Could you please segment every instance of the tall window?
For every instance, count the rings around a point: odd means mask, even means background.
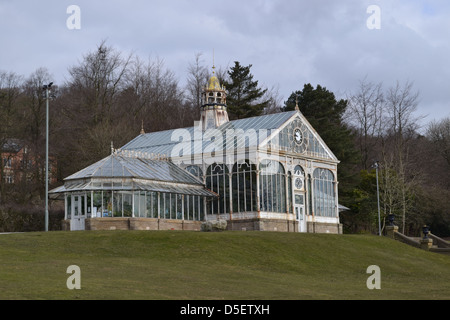
[[[186,220],[203,221],[204,219],[203,201],[203,197],[199,196],[189,195],[184,195],[184,219]]]
[[[330,170],[321,168],[316,168],[313,174],[314,182],[314,214],[317,216],[332,217],[336,217],[335,190],[335,182],[333,173]]]
[[[225,164],[217,164],[215,163],[208,167],[206,174],[206,187],[219,195],[218,199],[212,201],[210,210],[209,214],[228,213],[229,211],[229,200],[230,196],[229,191],[229,185],[228,170]]]
[[[291,172],[288,172],[288,211],[289,213],[293,213],[293,206],[292,189],[292,176]]]
[[[286,178],[285,171],[281,163],[271,160],[262,160],[260,164],[260,210],[262,211],[286,213]]]
[[[247,160],[240,163],[236,163],[233,167],[232,176],[232,190],[233,212],[256,211],[256,166],[252,164]]]

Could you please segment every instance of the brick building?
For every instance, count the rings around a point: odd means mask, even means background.
[[[6,139],[6,140],[0,149],[0,158],[2,167],[0,171],[2,182],[8,184],[17,184],[20,182],[29,182],[35,180],[37,174],[42,178],[45,174],[45,159],[41,159],[34,155],[27,144],[23,141],[19,139]],[[54,157],[50,157],[49,162],[49,183],[56,183],[56,171],[57,169]]]

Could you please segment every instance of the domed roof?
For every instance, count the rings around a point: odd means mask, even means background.
[[[209,80],[208,83],[208,90],[220,90],[222,89],[220,85],[220,83],[218,79],[214,74]]]

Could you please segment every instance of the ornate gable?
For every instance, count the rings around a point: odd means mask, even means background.
[[[280,128],[277,133],[271,136],[270,140],[267,142],[267,146],[273,149],[278,149],[282,152],[299,154],[311,158],[330,160],[334,162],[338,162],[337,158],[324,142],[307,120],[300,112],[298,112],[282,126]]]

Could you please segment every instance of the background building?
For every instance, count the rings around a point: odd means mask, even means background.
[[[9,184],[17,184],[20,182],[29,182],[36,178],[36,176],[43,177],[45,176],[45,170],[42,159],[41,159],[31,152],[27,144],[23,141],[19,139],[7,139],[0,149],[0,157],[2,166],[1,177],[4,183]],[[50,156],[49,161],[49,183],[52,184],[56,183],[57,179],[57,167],[54,158]]]

